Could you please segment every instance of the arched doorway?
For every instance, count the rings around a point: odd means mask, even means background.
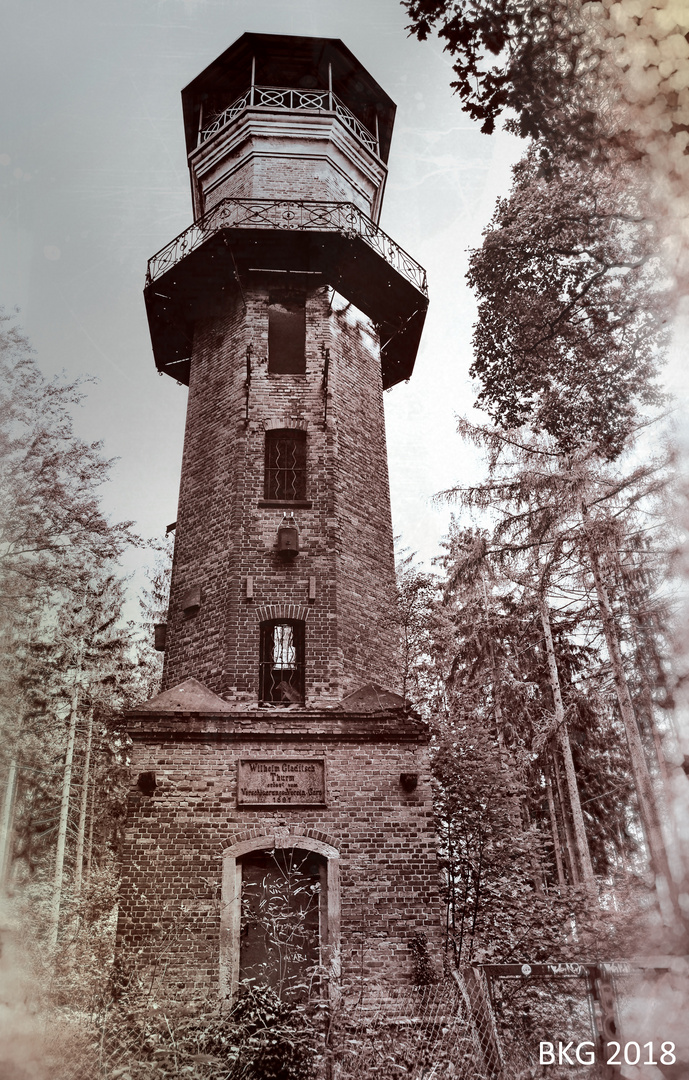
[[[286,837],[262,836],[239,842],[224,852],[220,952],[220,986],[222,996],[232,995],[243,978],[272,986],[282,996],[295,998],[313,992],[315,985],[323,986],[337,963],[339,939],[339,852],[330,845],[306,836],[291,835]]]
[[[249,852],[241,858],[241,910],[239,978],[269,985],[283,998],[309,996],[322,980],[321,959],[321,934],[328,913],[324,910],[327,891],[327,859],[315,852],[294,847]]]

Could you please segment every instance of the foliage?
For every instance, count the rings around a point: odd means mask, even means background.
[[[473,119],[482,122],[481,131],[492,134],[498,118],[508,109],[517,117],[514,127],[522,137],[544,139],[556,148],[574,139],[581,155],[593,152],[602,133],[594,107],[600,92],[602,46],[595,27],[579,0],[410,0],[402,0],[411,20],[408,29],[422,41],[435,29],[454,61],[453,69],[457,79],[451,84],[460,96],[462,107]]]
[[[427,718],[439,705],[438,696],[443,694],[442,680],[438,678],[435,659],[442,636],[443,610],[440,600],[437,578],[418,567],[414,561],[415,555],[400,552],[397,561],[397,608],[395,626],[401,640],[401,692],[403,697]]]
[[[68,857],[73,860],[79,810],[78,788],[87,783],[90,843],[86,854],[104,867],[113,861],[118,852],[123,821],[123,802],[126,785],[125,748],[119,731],[118,712],[137,696],[138,672],[132,650],[133,630],[120,620],[125,597],[123,583],[109,572],[89,579],[89,586],[77,600],[68,598],[43,615],[30,641],[23,646],[18,681],[22,696],[21,779],[14,815],[13,879],[16,885],[37,875],[42,879],[50,870],[60,810],[60,790],[72,699],[76,696],[78,710],[76,764],[68,827]],[[90,718],[94,724],[89,776],[85,774],[85,740]]]
[[[482,386],[476,403],[501,427],[508,430],[525,425],[552,436],[564,451],[586,446],[611,459],[621,452],[640,407],[657,405],[663,399],[652,382],[672,311],[671,298],[659,259],[657,225],[647,212],[647,194],[630,167],[585,167],[563,163],[557,175],[545,175],[536,150],[532,150],[515,169],[511,196],[499,202],[481,248],[472,253],[468,280],[478,295],[479,311],[474,337],[474,360],[470,371]]]
[[[401,0],[412,21],[407,28],[423,41],[435,30],[453,59],[456,78],[452,85],[460,97],[461,107],[490,134],[502,114],[508,115],[507,127],[538,143],[545,169],[557,173],[565,162],[636,162],[640,172],[654,179],[652,198],[662,229],[671,236],[671,256],[678,279],[686,279],[689,266],[686,241],[687,210],[686,197],[689,83],[688,12],[684,0],[635,0],[633,4],[578,0]]]
[[[241,1030],[240,1053],[251,1059],[251,1072],[246,1074],[259,1080],[302,1080],[312,1075],[315,1052],[315,1033],[309,1026],[309,1019],[304,1008],[287,1002],[266,986],[246,986],[241,990],[232,1006],[231,1016],[233,1021]]]
[[[621,910],[630,914],[644,898],[643,857],[635,795],[638,783],[611,679],[612,661],[601,635],[601,612],[591,576],[591,548],[608,585],[625,678],[643,725],[647,768],[660,779],[664,763],[659,726],[668,703],[667,645],[660,632],[666,606],[661,591],[665,567],[663,522],[654,515],[668,479],[671,459],[605,462],[593,449],[564,454],[554,438],[462,423],[459,429],[485,449],[489,475],[482,483],[448,492],[490,526],[479,531],[453,526],[442,561],[446,604],[454,619],[453,659],[445,664],[448,707],[440,740],[440,816],[449,868],[448,894],[454,941],[464,940],[467,917],[472,931],[490,905],[490,889],[482,896],[485,852],[489,873],[502,872],[490,834],[495,815],[494,835],[509,833],[517,861],[525,838],[533,836],[531,881],[536,895],[526,906],[535,914],[540,904],[538,879],[548,896],[576,883],[579,857],[572,833],[573,797],[580,801],[590,857],[603,894],[614,887]],[[576,790],[565,776],[562,739],[555,724],[552,681],[546,662],[541,611],[545,603],[549,616]],[[508,912],[519,888],[504,881],[496,893]],[[583,902],[577,916],[579,949],[592,912]],[[509,935],[497,927],[491,943],[509,944]],[[529,886],[526,861],[517,870],[522,889]],[[529,929],[527,939],[537,944],[539,931]],[[628,932],[620,915],[615,933]]]
[[[100,511],[96,491],[106,481],[112,463],[103,457],[101,443],[86,443],[74,433],[71,409],[84,399],[80,381],[68,383],[58,379],[49,382],[40,371],[27,340],[4,314],[0,321],[0,588],[6,616],[26,611],[31,604],[62,588],[74,589],[76,578],[83,579],[85,566],[99,566],[119,556],[127,544],[134,541],[129,522],[110,523]]]
[[[103,456],[100,443],[87,443],[75,434],[72,413],[83,399],[83,383],[44,378],[26,338],[3,316],[0,337],[0,592],[4,606],[0,631],[4,656],[0,693],[1,767],[8,781],[2,785],[10,826],[0,839],[8,845],[12,887],[26,886],[37,903],[47,902],[64,794],[61,799],[71,718],[77,718],[66,841],[68,878],[63,900],[65,931],[83,901],[69,895],[69,873],[85,857],[87,870],[112,875],[122,822],[124,744],[113,718],[138,695],[139,669],[134,652],[135,629],[122,618],[126,590],[117,561],[127,545],[140,543],[128,522],[110,523],[99,505],[99,489],[108,479],[111,463]],[[93,733],[88,773],[86,747],[90,729]]]
[[[410,943],[410,948],[412,952],[412,981],[415,986],[428,986],[437,982],[437,974],[429,952],[427,935],[423,932],[419,931],[412,936]]]
[[[515,771],[503,766],[497,740],[469,716],[464,723],[448,723],[436,739],[433,767],[437,782],[436,814],[442,863],[445,869],[446,947],[455,964],[581,959],[602,929],[586,916],[586,897],[575,890],[561,896],[556,889],[545,892],[541,866],[545,860],[546,838],[535,823],[526,827],[521,819],[526,805],[525,792]],[[573,936],[571,918],[575,913],[581,924],[578,936]]]
[[[139,600],[142,636],[137,640],[136,651],[139,700],[147,700],[159,693],[162,676],[164,653],[153,648],[155,625],[167,622],[173,551],[173,539],[171,533],[161,540],[151,540],[148,546],[153,555],[153,562],[146,570],[148,584],[141,592]]]
[[[489,475],[481,483],[444,493],[480,518],[482,528],[464,528],[454,521],[437,564],[441,572],[428,582],[404,565],[399,587],[424,603],[406,603],[408,658],[421,709],[432,725],[432,769],[436,784],[436,821],[445,876],[446,945],[455,962],[577,958],[625,953],[634,938],[631,923],[648,900],[635,785],[590,570],[589,547],[593,543],[612,600],[625,671],[643,726],[648,767],[660,778],[664,765],[659,726],[670,695],[667,648],[661,629],[667,616],[662,587],[668,541],[656,511],[668,479],[671,456],[640,463],[622,455],[609,463],[589,447],[563,453],[556,438],[521,430],[480,427],[461,420],[459,430],[485,450]],[[576,791],[571,786],[557,724],[540,605],[547,603]],[[580,802],[586,841],[601,894],[600,907],[579,887],[580,855],[572,828],[573,798]],[[618,914],[612,920],[607,913],[612,889]],[[582,501],[589,507],[584,523]]]
[[[145,994],[137,994],[130,988],[108,1021],[103,1017],[109,1054],[114,1057],[121,1048],[131,1080],[142,1080],[178,1074],[189,1076],[191,1080],[307,1080],[312,1074],[320,1035],[313,1024],[313,1012],[307,1006],[284,1002],[270,987],[242,984],[230,1009],[208,999],[193,1004],[177,1001],[167,992],[165,1001],[159,1002]]]

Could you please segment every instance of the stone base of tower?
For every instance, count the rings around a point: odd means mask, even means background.
[[[404,710],[402,700],[378,687],[365,687],[332,710],[307,710],[303,706],[237,711],[192,678],[128,714],[134,784],[128,802],[117,941],[122,964],[163,971],[174,994],[232,994],[242,976],[242,875],[260,852],[305,852],[321,869],[319,925],[321,970],[348,985],[362,979],[397,986],[414,981],[414,944],[422,934],[437,970],[441,974],[438,878],[425,724]]]

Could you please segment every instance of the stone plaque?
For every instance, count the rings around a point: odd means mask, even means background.
[[[323,758],[262,758],[258,759],[239,759],[237,805],[265,806],[288,805],[295,806],[325,805],[325,763]]]

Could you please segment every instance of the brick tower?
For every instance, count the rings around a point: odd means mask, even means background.
[[[425,271],[378,227],[395,106],[341,41],[245,34],[182,92],[195,222],[150,260],[145,295],[156,366],[190,387],[168,621],[157,629],[157,646],[166,649],[162,693],[127,716],[136,784],[129,803],[118,940],[155,962],[154,925],[172,924],[184,908],[185,927],[168,958],[181,987],[217,987],[224,996],[251,974],[275,982],[275,947],[257,915],[268,880],[302,882],[282,903],[302,935],[287,966],[292,978],[300,971],[370,971],[394,983],[410,980],[412,967],[411,940],[422,932],[433,949],[438,933],[434,901],[436,876],[425,728],[398,695],[393,553],[382,392],[412,373],[427,305]]]

